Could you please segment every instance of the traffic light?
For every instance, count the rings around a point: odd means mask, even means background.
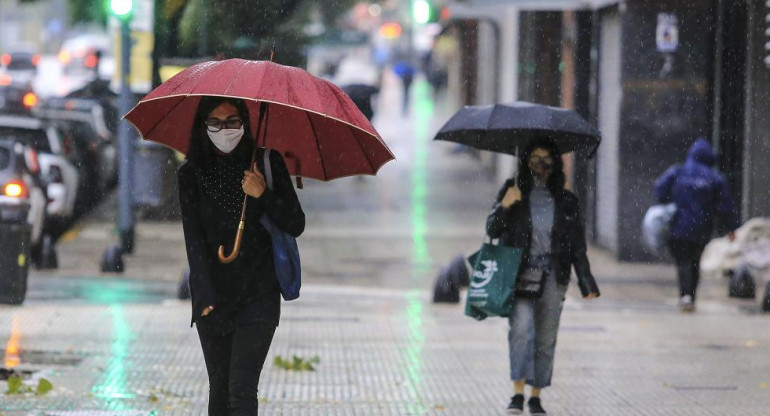
[[[133,0],[109,0],[110,11],[113,15],[119,19],[126,19],[130,17],[132,13],[133,9]]]
[[[439,11],[434,0],[415,0],[413,3],[413,15],[415,22],[419,24],[423,24],[435,22],[439,20]]]

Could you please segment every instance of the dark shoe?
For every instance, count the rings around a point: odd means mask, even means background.
[[[507,415],[518,415],[523,413],[524,401],[524,396],[521,394],[517,394],[512,396],[509,404],[507,408]]]
[[[541,402],[539,397],[531,397],[528,401],[529,414],[533,416],[538,415],[543,416],[547,414],[544,408],[542,407]]]

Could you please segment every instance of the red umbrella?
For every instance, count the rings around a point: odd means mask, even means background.
[[[176,75],[145,96],[125,117],[138,129],[144,139],[155,141],[184,153],[188,152],[192,125],[200,99],[204,96],[220,96],[244,99],[250,112],[251,129],[256,135],[257,147],[271,148],[282,153],[293,176],[327,180],[361,174],[374,175],[382,165],[395,158],[368,120],[340,88],[301,69],[265,61],[252,61],[237,59],[200,63],[190,67]],[[248,197],[244,196],[241,218],[232,253],[225,257],[224,247],[219,247],[219,260],[226,264],[238,257]]]
[[[186,154],[189,147],[190,133],[196,109],[202,96],[222,96],[245,99],[250,112],[251,130],[256,133],[261,103],[268,103],[266,134],[256,138],[258,147],[266,147],[281,152],[292,175],[326,181],[343,177],[362,174],[374,175],[382,165],[395,158],[368,120],[340,88],[301,69],[265,61],[251,61],[240,58],[202,63],[189,67],[173,77],[148,94],[125,116],[139,131],[144,139],[158,142]]]

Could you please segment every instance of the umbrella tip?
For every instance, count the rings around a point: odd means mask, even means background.
[[[275,50],[276,48],[274,43],[271,48],[270,57],[270,62],[273,62],[274,60]]]

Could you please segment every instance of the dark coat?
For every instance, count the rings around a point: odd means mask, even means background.
[[[268,215],[279,228],[297,238],[305,228],[305,218],[283,159],[279,152],[273,151],[270,157],[274,183],[273,191],[267,188],[259,198],[249,197],[246,215],[243,241],[240,254],[232,263],[224,265],[219,262],[217,254],[218,245],[224,245],[229,254],[237,229],[241,202],[244,194],[240,188],[243,171],[249,167],[249,159],[232,155],[214,162],[230,166],[228,177],[222,187],[234,200],[235,209],[223,209],[218,197],[211,195],[212,186],[204,183],[203,170],[188,162],[180,167],[178,174],[181,211],[190,275],[189,282],[192,300],[192,321],[196,322],[205,307],[214,304],[216,313],[229,312],[235,309],[246,308],[261,319],[266,319],[276,324],[280,308],[280,294],[273,263],[271,238],[259,221],[262,215]],[[262,165],[263,149],[259,149],[257,159],[260,171],[264,172]]]
[[[715,225],[722,234],[734,230],[740,225],[737,210],[729,191],[727,183],[723,175],[712,168],[717,158],[707,140],[699,139],[691,146],[685,164],[670,167],[655,183],[655,193],[661,203],[674,202],[677,208],[670,229],[671,239],[687,241],[705,245],[711,238]]]
[[[552,266],[558,283],[565,285],[569,283],[572,265],[578,278],[578,284],[583,296],[593,293],[600,294],[597,284],[591,272],[586,252],[585,234],[577,196],[566,190],[561,190],[557,195],[553,195],[555,204],[554,221],[551,237],[551,244]],[[524,255],[521,270],[525,268],[531,243],[532,227],[531,213],[529,203],[529,195],[523,195],[522,200],[518,201],[506,210],[500,203],[508,188],[514,185],[513,180],[508,180],[499,193],[492,211],[487,220],[487,234],[493,239],[498,238],[501,245],[522,248]]]

